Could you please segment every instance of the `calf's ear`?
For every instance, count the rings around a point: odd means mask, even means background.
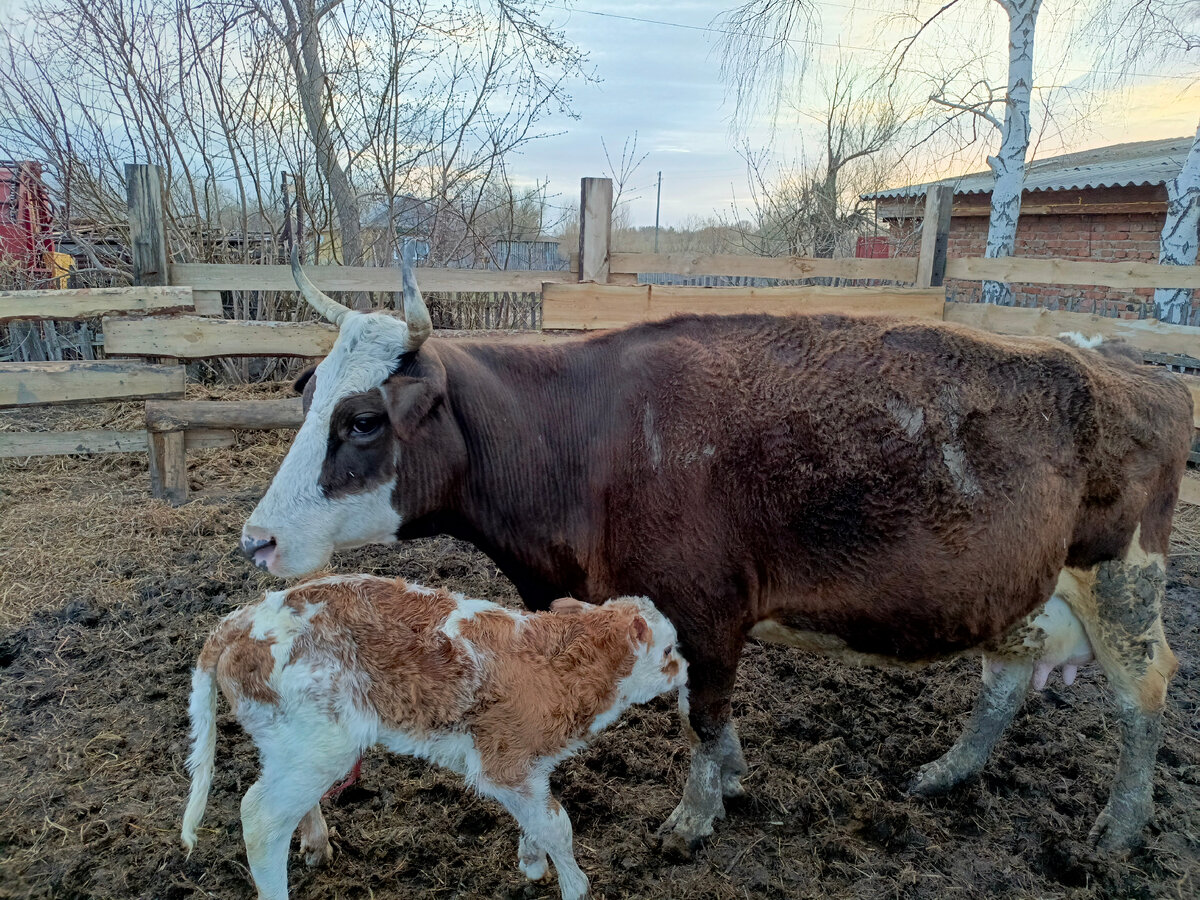
[[[634,638],[638,643],[649,644],[652,637],[652,632],[646,621],[641,615],[636,615],[631,624],[631,632]]]
[[[384,383],[381,388],[389,418],[394,432],[398,438],[405,439],[411,436],[437,405],[440,398],[438,392],[423,379],[406,376],[393,375]]]

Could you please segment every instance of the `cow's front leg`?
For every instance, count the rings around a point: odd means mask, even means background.
[[[680,692],[680,707],[685,727],[693,746],[688,777],[680,803],[659,830],[665,850],[687,855],[701,841],[712,833],[714,820],[725,816],[723,796],[728,788],[732,795],[741,793],[740,777],[745,771],[745,764],[737,734],[730,720],[730,698],[736,675],[737,660],[689,659],[689,685]]]

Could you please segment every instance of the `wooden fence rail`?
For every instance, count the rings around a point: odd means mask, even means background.
[[[1029,259],[946,259],[949,194],[930,193],[926,201],[926,228],[918,256],[883,259],[768,258],[717,254],[612,252],[607,182],[586,178],[581,191],[581,242],[570,272],[425,268],[417,270],[422,290],[431,293],[542,292],[543,328],[581,330],[616,327],[682,312],[819,312],[884,313],[958,322],[1009,335],[1056,335],[1065,330],[1123,338],[1147,353],[1200,358],[1200,329],[1148,320],[1121,320],[1076,313],[946,303],[941,278],[1105,286],[1123,289],[1162,287],[1200,288],[1200,267],[1159,266],[1151,263]],[[0,293],[0,321],[102,317],[106,355],[190,360],[226,356],[321,357],[331,349],[337,332],[326,324],[221,320],[221,291],[295,291],[288,265],[171,264],[163,228],[161,173],[154,166],[132,166],[127,172],[136,287],[125,289]],[[148,452],[153,495],[178,503],[187,498],[186,451],[203,447],[230,446],[235,430],[299,427],[303,417],[298,401],[183,401],[184,366],[111,359],[98,363],[0,364],[0,406],[137,398],[146,400],[145,431],[82,431],[63,433],[0,433],[0,457],[70,453]],[[636,284],[641,273],[799,280],[830,278],[891,283],[872,287],[703,288]],[[402,292],[400,269],[315,266],[305,268],[318,287],[331,292]],[[1190,379],[1188,387],[1200,401],[1200,380]],[[166,312],[191,314],[132,318]]]

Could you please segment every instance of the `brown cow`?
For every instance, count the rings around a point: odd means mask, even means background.
[[[1169,528],[1193,430],[1190,396],[1176,378],[1114,354],[1047,339],[1008,339],[949,324],[837,316],[684,316],[547,347],[429,342],[430,320],[411,276],[407,278],[405,323],[386,314],[352,314],[297,274],[308,298],[341,327],[338,342],[303,388],[308,416],[270,488],[244,527],[243,549],[257,564],[286,577],[314,571],[338,548],[443,533],[472,541],[496,561],[532,609],[566,593],[591,602],[627,593],[650,596],[675,624],[691,668],[688,717],[697,739],[683,799],[664,827],[687,844],[708,834],[746,768],[730,715],[730,697],[742,644],[749,635],[861,660],[915,663],[972,652],[986,656],[982,693],[965,733],[947,754],[921,771],[912,788],[922,795],[944,790],[977,773],[1034,677],[1062,664],[1068,676],[1094,653],[1114,687],[1121,726],[1121,756],[1109,801],[1092,832],[1103,848],[1134,844],[1152,811],[1151,779],[1167,682],[1176,666],[1160,621]]]

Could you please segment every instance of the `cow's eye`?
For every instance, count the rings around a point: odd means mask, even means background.
[[[362,414],[357,416],[352,420],[351,427],[351,433],[356,436],[368,436],[378,431],[381,425],[383,417],[378,414]]]

